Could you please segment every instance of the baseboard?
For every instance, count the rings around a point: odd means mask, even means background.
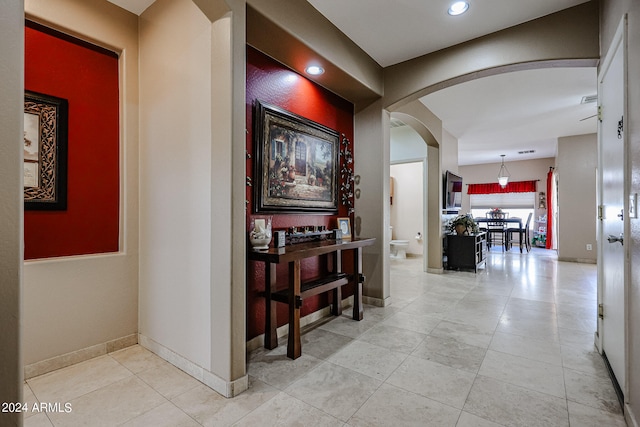
[[[443,274],[444,272],[444,268],[427,268],[427,273],[436,274]]]
[[[227,381],[178,354],[150,338],[139,333],[139,344],[156,355],[175,366],[212,389],[223,396],[229,398],[234,397],[248,389],[248,374],[234,381]]]
[[[581,263],[590,264],[596,264],[598,260],[594,259],[577,258],[565,257],[558,257],[558,261],[569,262]]]
[[[331,316],[331,307],[328,306],[300,318],[300,325],[301,329],[324,318],[327,318]],[[248,353],[256,350],[259,348],[264,347],[264,333],[253,338],[246,343],[246,349]],[[288,324],[281,326],[276,329],[276,334],[278,339],[287,335],[289,328]],[[353,305],[353,295],[342,300],[342,305],[343,309]],[[364,303],[364,296],[363,301]]]
[[[384,307],[390,305],[392,301],[392,297],[388,297],[384,299],[376,298],[368,296],[362,296],[363,304],[365,304],[372,305],[378,307]]]
[[[94,358],[100,356],[134,345],[138,343],[138,334],[132,334],[127,336],[105,342],[68,353],[28,365],[24,366],[24,378],[29,379],[35,377]]]
[[[624,413],[625,420],[628,426],[635,427],[639,427],[639,425],[635,416],[631,408],[628,404],[625,404],[625,408]]]
[[[615,391],[620,405],[620,409],[623,411],[626,409],[625,398],[624,394],[616,378],[612,368],[609,362],[604,350],[601,355]]]

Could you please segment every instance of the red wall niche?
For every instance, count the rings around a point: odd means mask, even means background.
[[[111,252],[118,251],[119,231],[119,118],[118,59],[116,54],[88,44],[27,21],[25,31],[25,90],[68,99],[68,162],[67,209],[63,211],[24,211],[24,223],[25,259],[31,259]]]
[[[247,45],[246,106],[247,127],[248,133],[246,143],[247,150],[251,157],[247,159],[247,173],[255,183],[254,166],[253,104],[255,100],[274,105],[318,123],[345,135],[351,142],[350,150],[353,150],[353,127],[354,113],[353,104],[316,84],[255,49]],[[247,266],[247,340],[264,333],[265,320],[265,300],[260,294],[264,289],[265,277],[264,264],[260,262],[248,261]],[[304,214],[273,214],[272,224],[274,229],[285,229],[292,226],[321,225],[331,228],[336,228],[336,218],[348,216],[347,208],[340,205],[338,215]],[[304,300],[301,312],[302,317],[329,305],[327,295],[318,295]],[[318,258],[310,258],[302,261],[302,280],[317,277],[324,267]],[[253,215],[253,194],[252,187],[247,187],[246,197],[249,202],[247,208],[247,232]],[[283,304],[277,304],[278,327],[288,322],[287,307]],[[278,265],[277,272],[280,283],[287,283],[288,265]],[[353,287],[343,290],[343,298],[353,294]],[[350,265],[349,260],[345,258],[345,265]]]

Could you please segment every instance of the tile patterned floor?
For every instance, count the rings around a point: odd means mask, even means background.
[[[496,426],[625,426],[625,422],[603,363],[593,348],[593,334],[596,324],[596,268],[592,265],[558,262],[553,254],[535,250],[529,254],[491,252],[485,269],[478,273],[450,272],[440,275],[422,273],[420,259],[393,260],[391,274],[392,304],[384,308],[365,306],[365,320],[355,323],[347,315],[330,320],[303,334],[303,355],[298,360],[287,359],[285,344],[272,351],[261,349],[249,355],[250,390],[233,399],[226,399],[138,345],[29,380],[24,386],[26,402],[70,402],[73,412],[28,413],[25,426],[123,425],[128,426],[392,426],[485,427]]]

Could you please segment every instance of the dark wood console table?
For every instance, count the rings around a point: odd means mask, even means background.
[[[353,320],[363,320],[362,287],[364,280],[362,273],[362,247],[373,245],[375,238],[362,238],[349,241],[326,240],[294,244],[279,248],[270,248],[266,250],[248,250],[248,260],[265,262],[265,296],[266,300],[265,329],[265,348],[270,349],[277,347],[277,333],[276,302],[288,304],[289,310],[289,328],[287,354],[288,358],[297,359],[301,354],[300,325],[300,308],[304,298],[332,290],[332,315],[341,315],[341,287],[353,281],[356,285],[353,308]],[[332,254],[330,261],[332,265],[331,272],[317,279],[305,283],[301,282],[301,259]],[[353,276],[342,272],[342,259],[341,255],[343,250],[354,250]],[[276,276],[276,264],[289,263],[289,277],[288,284],[279,283]]]
[[[485,231],[469,235],[460,235],[450,234],[446,236],[447,242],[446,252],[448,269],[471,269],[476,273],[479,266],[486,262],[487,250],[486,235]]]

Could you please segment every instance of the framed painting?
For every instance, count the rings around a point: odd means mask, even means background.
[[[338,189],[339,133],[317,123],[277,107],[266,104],[256,100],[254,108],[254,180],[254,209],[255,213],[299,212],[335,214],[338,210]]]
[[[66,210],[67,204],[67,139],[68,117],[68,100],[26,91],[24,103],[24,203],[25,210]]]

